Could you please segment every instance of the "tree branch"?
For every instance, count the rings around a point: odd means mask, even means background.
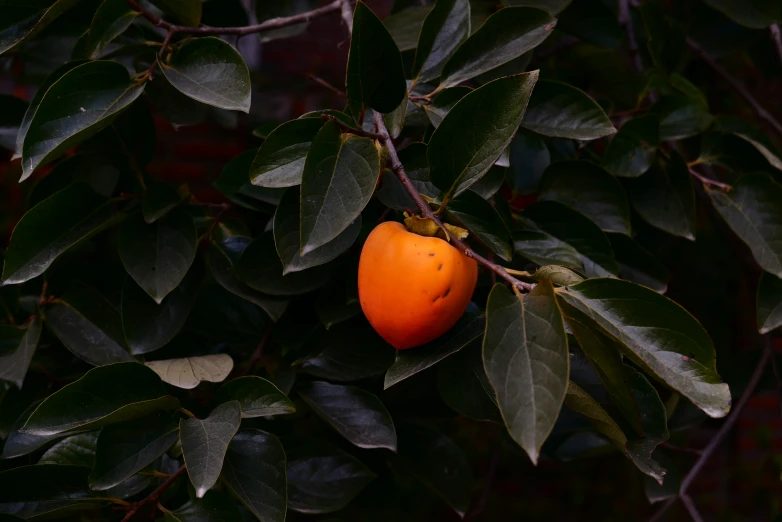
[[[141,508],[149,504],[156,504],[165,491],[169,489],[173,484],[186,470],[186,466],[182,465],[176,472],[169,476],[167,480],[145,498],[140,501],[133,504],[121,522],[129,522],[137,513]]]
[[[736,78],[727,71],[713,58],[706,53],[694,40],[687,38],[687,44],[693,51],[696,54],[708,64],[712,70],[718,74],[724,80],[751,105],[759,117],[760,117],[775,129],[778,134],[782,135],[782,124],[768,112]]]
[[[348,126],[341,122],[335,117],[327,114],[322,114],[321,119],[325,122],[334,122],[343,132],[365,137],[377,140],[382,140],[383,136],[379,134]]]
[[[706,186],[711,186],[719,189],[724,192],[728,192],[733,189],[731,185],[714,180],[703,175],[691,168],[689,168],[690,174],[697,179]]]
[[[374,122],[382,144],[388,149],[388,160],[393,171],[424,217],[433,220],[439,227],[443,227],[442,222],[423,199],[420,194],[407,175],[397,153],[396,147],[393,143],[382,116],[379,112],[374,111]],[[488,260],[475,252],[464,242],[451,235],[449,243],[466,256],[473,259],[505,280],[518,290],[526,292],[531,291],[535,285],[521,281],[513,277],[501,266]]]
[[[776,50],[780,60],[780,64],[782,65],[782,35],[778,24],[772,24],[769,28],[773,42],[775,43]]]
[[[691,517],[694,522],[703,522],[703,519],[693,501],[690,496],[685,494],[681,496],[682,501],[684,505]]]

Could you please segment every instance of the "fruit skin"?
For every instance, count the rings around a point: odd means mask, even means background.
[[[362,249],[358,272],[358,289],[360,304],[365,315],[378,334],[398,350],[420,346],[440,336],[450,329],[462,315],[469,303],[477,282],[477,262],[464,255],[442,239],[422,236],[409,232],[401,223],[385,222],[376,227],[369,235]]]

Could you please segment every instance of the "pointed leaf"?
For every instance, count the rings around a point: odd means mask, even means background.
[[[8,343],[9,347],[0,353],[0,380],[11,382],[21,389],[31,361],[39,341],[41,330],[41,318],[36,314],[25,330],[7,325],[0,325],[0,347]]]
[[[64,436],[60,434],[48,435],[35,435],[24,433],[20,431],[31,415],[40,403],[40,401],[34,403],[24,410],[9,428],[3,449],[1,459],[9,459],[29,454]]]
[[[40,2],[33,1],[23,2],[9,2],[3,5],[0,12],[2,20],[0,24],[0,54],[6,53],[14,49],[24,41],[34,35],[56,19],[60,15],[78,3],[78,0],[47,0]]]
[[[565,401],[568,407],[585,416],[591,421],[596,430],[607,437],[621,448],[624,449],[627,442],[627,437],[616,422],[597,401],[572,381],[570,381],[567,390],[567,395]]]
[[[627,121],[623,125],[611,141],[601,161],[601,166],[615,176],[626,177],[638,177],[645,173],[654,163],[657,145],[659,141],[659,118],[653,114],[647,114]]]
[[[84,46],[84,56],[90,59],[95,59],[102,55],[107,46],[116,38],[126,31],[140,13],[132,10],[127,2],[122,0],[104,0],[96,11],[88,32]]]
[[[651,110],[659,116],[660,122],[660,141],[677,140],[694,136],[706,130],[710,125],[713,119],[704,100],[696,98],[680,93],[675,93],[661,99]]]
[[[415,4],[398,12],[392,14],[384,19],[383,23],[397,45],[400,51],[408,51],[416,48],[419,36],[425,19],[432,8],[431,6],[420,6]]]
[[[146,223],[151,224],[164,216],[175,207],[181,203],[184,198],[176,189],[167,183],[154,182],[148,185],[143,195],[142,202],[142,214]]]
[[[306,157],[313,139],[324,124],[319,118],[300,118],[283,124],[273,130],[265,140],[255,156],[250,167],[250,178],[253,184],[260,187],[271,187],[275,188],[293,186],[301,184]]]
[[[234,400],[240,402],[242,418],[251,418],[292,413],[296,411],[292,401],[270,381],[256,376],[246,376],[230,380],[219,388],[214,398],[214,403],[222,403]]]
[[[715,124],[718,129],[724,132],[733,134],[743,139],[754,146],[766,159],[775,169],[782,170],[782,154],[771,141],[766,134],[752,124],[745,120],[737,118],[723,116],[716,119]]]
[[[163,381],[180,388],[187,389],[195,388],[201,381],[216,382],[223,382],[233,368],[233,359],[225,354],[208,355],[146,362],[145,364],[157,373]]]
[[[758,286],[757,295],[757,321],[758,329],[761,334],[767,333],[777,328],[782,325],[782,280],[771,274],[764,272],[761,276]]]
[[[514,248],[517,253],[542,267],[548,265],[561,265],[583,271],[583,265],[580,254],[574,247],[552,235],[539,230],[522,230],[514,233]]]
[[[417,46],[415,59],[413,65],[413,75],[417,82],[426,82],[438,78],[445,63],[459,46],[470,34],[470,3],[466,0],[439,0],[427,15],[422,26]]]
[[[502,417],[511,436],[529,455],[536,464],[540,449],[553,428],[560,411],[567,387],[569,369],[568,348],[562,315],[556,302],[552,285],[547,282],[539,282],[531,293],[522,296],[513,294],[503,285],[495,285],[490,294],[487,306],[487,324],[483,347],[483,358],[487,376],[495,392]]]
[[[223,463],[229,444],[239,428],[241,417],[241,408],[238,401],[230,401],[216,407],[205,420],[193,418],[180,421],[180,438],[182,446],[182,452],[190,479],[196,490],[196,496],[201,499],[207,491],[215,485],[223,467]]]
[[[95,453],[98,436],[98,432],[93,431],[89,432],[72,435],[60,441],[46,451],[39,460],[37,464],[53,464],[77,466],[83,466],[91,469],[95,460]]]
[[[491,204],[476,193],[467,190],[449,202],[447,208],[447,214],[458,224],[466,228],[485,245],[502,259],[509,262],[513,255],[513,244],[511,235],[500,216]]]

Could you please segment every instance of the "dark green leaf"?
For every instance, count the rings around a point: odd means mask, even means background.
[[[416,48],[421,29],[428,14],[431,10],[431,6],[423,6],[415,5],[386,17],[383,21],[385,28],[389,32],[400,51],[408,51]]]
[[[239,53],[228,43],[216,37],[202,37],[188,40],[181,44],[168,63],[158,60],[161,70],[172,86],[190,98],[221,109],[249,112],[251,97],[250,75],[247,66]]]
[[[78,3],[78,0],[42,0],[44,1],[9,2],[0,7],[1,18],[0,27],[0,55],[14,49],[24,41],[34,35],[52,22],[60,15]]]
[[[341,450],[315,439],[294,436],[283,440],[287,458],[288,506],[293,510],[310,514],[330,513],[344,508],[376,475],[357,459]]]
[[[179,426],[170,414],[162,412],[142,419],[111,425],[103,428],[97,440],[94,467],[89,477],[90,489],[99,491],[109,489],[123,482],[153,462],[164,453],[179,439]]]
[[[592,140],[615,133],[615,129],[603,110],[596,102],[580,89],[564,83],[540,79],[529,101],[528,109],[521,123],[523,127],[535,132],[546,136],[585,140]]]
[[[438,128],[442,121],[455,104],[461,100],[465,95],[470,93],[473,89],[463,86],[458,86],[452,88],[443,90],[434,96],[431,103],[425,104],[422,107],[432,125]]]
[[[270,381],[256,376],[247,376],[229,380],[220,387],[214,397],[214,402],[218,404],[234,400],[240,402],[242,418],[251,418],[292,413],[296,411],[292,401]]]
[[[450,196],[460,194],[486,173],[509,144],[523,116],[529,98],[538,76],[538,71],[499,79],[484,85],[464,97],[456,104],[430,138],[427,154],[431,179],[437,187]]]
[[[666,409],[657,391],[643,374],[631,367],[626,365],[626,369],[629,376],[629,383],[640,410],[643,429],[643,436],[639,438],[631,437],[627,445],[627,453],[630,458],[641,471],[662,483],[667,471],[657,462],[651,458],[656,447],[669,439],[669,432],[667,426]]]
[[[169,183],[156,182],[149,184],[144,192],[142,200],[142,214],[147,224],[151,224],[163,217],[183,200],[182,195],[173,187]]]
[[[223,169],[218,179],[214,182],[214,186],[220,190],[229,200],[241,207],[268,212],[273,212],[272,207],[278,204],[285,189],[260,187],[251,184],[249,178],[250,166],[257,153],[256,149],[250,149],[232,159]]]
[[[660,293],[666,292],[670,274],[661,262],[630,237],[619,234],[608,234],[616,258],[619,264],[621,278],[632,281],[652,289]]]
[[[202,286],[186,327],[201,336],[220,342],[247,342],[258,343],[262,337],[264,329],[268,326],[269,315],[247,298],[240,297],[221,286],[209,284]],[[288,301],[275,301],[276,306],[286,305]]]
[[[0,351],[0,380],[11,382],[21,389],[31,361],[39,341],[41,330],[41,318],[36,314],[25,329],[15,327],[7,325],[0,325],[0,345],[9,347]]]
[[[660,140],[665,141],[682,139],[696,135],[704,131],[710,126],[713,117],[709,114],[708,107],[703,101],[680,93],[675,93],[661,99],[653,108],[653,112],[659,116],[660,122]]]
[[[239,428],[241,419],[241,408],[239,402],[231,400],[216,407],[205,420],[193,418],[180,421],[180,437],[183,454],[190,479],[196,490],[196,496],[201,499],[205,494],[217,481],[223,467],[223,463],[229,444]]]
[[[391,113],[402,103],[407,92],[404,69],[400,52],[389,32],[383,24],[366,4],[359,0],[356,5],[353,17],[353,27],[347,65],[346,90],[350,111],[357,122],[369,107],[381,113]]]
[[[757,263],[766,271],[778,277],[782,277],[782,230],[779,226],[782,221],[782,188],[770,175],[758,173],[742,176],[728,194],[708,188],[707,192],[712,202],[725,221],[741,240],[750,248]]]
[[[782,325],[782,280],[771,274],[764,272],[761,276],[758,286],[757,295],[757,321],[758,329],[761,334],[765,334],[777,328]]]
[[[536,192],[543,173],[551,161],[551,154],[545,142],[541,136],[521,128],[510,144],[510,167],[507,172],[507,176],[509,184],[514,193],[527,194]]]
[[[438,78],[445,63],[459,46],[470,34],[470,6],[468,0],[439,0],[428,14],[422,26],[417,46],[413,69],[413,75],[417,82],[426,82]]]
[[[645,173],[654,163],[657,145],[659,141],[659,120],[655,114],[647,114],[630,120],[624,123],[609,145],[602,159],[601,164],[604,168],[615,176],[628,177],[638,177]]]
[[[445,64],[442,70],[440,88],[451,87],[497,67],[518,57],[540,44],[550,35],[557,21],[543,10],[527,7],[511,7],[502,9],[488,18],[484,24],[462,44]],[[505,108],[511,108],[510,103]]]
[[[435,199],[440,191],[431,183],[429,175],[429,166],[427,158],[427,144],[419,142],[414,142],[400,151],[398,155],[411,181],[420,193]],[[415,208],[415,204],[394,173],[387,169],[384,173],[382,185],[377,194],[382,203],[398,210],[403,210]]]
[[[242,514],[238,507],[235,500],[229,495],[220,491],[210,491],[201,499],[192,499],[177,509],[166,513],[165,522],[217,522],[238,520],[242,520]]]
[[[595,399],[573,382],[570,380],[567,390],[566,403],[569,408],[587,417],[597,431],[607,437],[624,451],[627,441],[627,437],[616,422]]]
[[[249,510],[262,522],[284,522],[287,508],[286,458],[282,445],[274,435],[258,430],[243,430],[234,437],[228,449],[223,467],[222,479]]]
[[[250,170],[250,178],[253,184],[260,187],[267,187],[276,188],[293,186],[301,184],[305,162],[311,143],[323,124],[322,120],[315,118],[300,118],[283,124],[273,130],[264,141],[254,158]]]
[[[407,350],[397,351],[395,363],[386,371],[384,383],[386,389],[409,377],[430,367],[447,357],[457,352],[483,335],[485,327],[485,317],[481,314],[466,313],[449,332],[434,341],[414,350]]]
[[[72,353],[90,364],[97,366],[134,360],[132,356],[127,352],[122,328],[122,319],[120,313],[104,296],[85,284],[76,282],[52,305],[46,308],[44,314],[46,325]]]
[[[91,432],[83,433],[72,435],[64,439],[57,443],[45,452],[41,457],[38,464],[54,464],[74,466],[83,466],[91,469],[95,461],[96,449],[96,445],[98,438],[98,432],[93,431]]]
[[[83,430],[92,429],[111,424],[139,418],[156,411],[175,408],[179,404],[176,399],[166,394],[166,390],[156,373],[143,365],[133,362],[108,365],[91,369],[78,380],[64,387],[51,395],[41,403],[27,421],[21,431],[35,435],[52,435],[78,429]]]
[[[540,281],[545,280],[549,281],[556,285],[563,286],[570,286],[578,283],[584,280],[584,277],[567,267],[555,265],[550,265],[546,266],[542,266],[529,276]]]
[[[476,183],[471,186],[470,190],[487,200],[496,194],[500,189],[505,180],[507,168],[501,167],[496,164],[490,168],[486,175],[479,179]]]
[[[129,217],[121,228],[118,242],[119,254],[125,268],[132,277],[156,303],[160,304],[166,296],[180,284],[191,266],[195,257],[197,244],[196,229],[192,219],[185,211],[177,209],[148,225],[140,213]]]
[[[255,3],[255,12],[259,21],[265,21],[275,18],[297,15],[317,7],[317,2],[312,0],[296,1],[298,0],[279,0],[274,2],[259,2]],[[307,29],[307,21],[264,31],[258,34],[262,43],[278,39],[292,37],[303,33]],[[247,25],[246,21],[237,25]],[[239,10],[244,8],[239,4]]]
[[[725,416],[730,408],[730,392],[727,385],[722,383],[716,371],[714,347],[707,333],[694,317],[674,302],[647,288],[625,281],[610,279],[588,280],[558,293],[559,298],[589,317],[595,325],[608,335],[617,339],[626,356],[689,399],[710,416],[719,417]]]
[[[23,411],[13,423],[10,427],[0,458],[5,459],[9,459],[29,454],[39,449],[54,440],[64,436],[59,434],[49,435],[33,435],[21,432],[20,430],[37,407],[39,403],[35,402]]]
[[[228,354],[210,354],[206,355],[153,361],[147,361],[145,364],[156,372],[164,382],[183,389],[190,389],[194,388],[203,381],[214,382],[222,382],[230,373],[233,368],[233,360]]]
[[[304,256],[334,240],[354,223],[374,192],[381,169],[378,150],[373,140],[350,134],[342,134],[336,123],[331,122],[324,125],[313,140],[305,165],[301,189],[301,229],[300,254]],[[284,265],[288,256],[281,255]],[[278,251],[282,250],[278,241]]]
[[[772,166],[779,170],[782,170],[782,155],[775,145],[771,141],[768,136],[755,126],[743,119],[724,116],[715,119],[715,124],[718,129],[723,132],[733,134],[743,139],[755,147],[766,159]]]
[[[132,82],[124,65],[110,61],[93,61],[78,66],[68,71],[46,91],[30,122],[22,147],[22,163],[23,173],[20,181],[27,179],[36,168],[54,159],[107,126],[142,93],[145,85]]]
[[[494,391],[489,382],[483,364],[481,352],[481,343],[477,340],[470,347],[447,359],[438,365],[437,384],[440,396],[451,409],[473,420],[503,422],[497,406]]]
[[[2,280],[3,284],[16,284],[24,282],[42,274],[58,256],[75,244],[100,230],[110,221],[114,214],[113,206],[106,198],[99,196],[87,183],[75,183],[46,199],[28,211],[17,224],[12,235],[6,252]]]
[[[162,75],[155,75],[154,79],[148,82],[145,90],[152,105],[158,113],[171,123],[175,129],[184,126],[196,125],[206,118],[208,106],[182,93],[176,88]]]
[[[162,9],[164,13],[171,16],[183,24],[190,27],[198,27],[201,20],[202,10],[202,4],[200,0],[150,0],[153,4]]]
[[[764,29],[770,25],[780,20],[782,13],[779,3],[774,0],[704,0],[708,5],[720,11],[728,17],[743,26],[755,29]]]
[[[473,191],[465,191],[447,204],[447,215],[459,224],[464,227],[492,251],[503,260],[510,261],[513,255],[513,244],[511,235],[500,216],[490,203]]]
[[[640,7],[648,40],[647,48],[654,64],[662,71],[667,74],[675,73],[681,70],[687,60],[686,34],[683,27],[675,20],[665,14],[662,2],[647,2]]]
[[[630,235],[630,209],[627,196],[617,180],[601,168],[589,162],[573,160],[557,162],[550,165],[544,173],[539,185],[539,199],[558,201],[584,214],[597,224],[604,231]]]
[[[404,424],[400,430],[399,457],[405,468],[440,497],[458,513],[463,518],[469,505],[474,482],[472,471],[466,457],[455,442],[435,429],[415,424]]]
[[[140,13],[132,10],[127,2],[122,0],[104,0],[98,8],[95,14],[86,37],[84,50],[86,58],[95,59],[101,56],[108,45],[116,38],[128,29],[135,19]]]
[[[310,407],[317,414],[350,442],[361,448],[386,448],[396,452],[397,444],[397,437],[392,418],[381,401],[376,396],[361,388],[342,385],[334,385],[321,381],[315,381],[299,391],[300,396]]]
[[[324,327],[328,330],[338,324],[348,320],[362,313],[357,293],[357,288],[354,284],[357,279],[357,265],[351,265],[352,270],[345,274],[340,270],[340,275],[354,275],[352,281],[339,279],[334,280],[320,290],[315,301],[315,311]],[[354,285],[350,289],[348,285]]]
[[[556,302],[552,285],[541,281],[530,294],[515,295],[505,286],[498,284],[491,291],[487,305],[487,324],[483,347],[483,358],[487,376],[496,394],[497,402],[504,421],[512,438],[526,451],[533,463],[537,463],[540,449],[553,428],[564,400],[568,382],[569,366],[568,349],[562,314]]]
[[[627,181],[626,186],[633,207],[648,223],[671,234],[691,240],[695,239],[695,197],[689,170],[682,156],[677,151],[672,151],[670,159],[665,165],[662,161],[655,162],[643,176]]]
[[[16,150],[16,141],[19,131],[20,126],[29,107],[27,103],[23,100],[14,96],[8,95],[0,95],[0,147],[13,152]]]

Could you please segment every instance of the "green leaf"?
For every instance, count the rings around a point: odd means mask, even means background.
[[[666,409],[655,388],[644,375],[632,367],[625,365],[629,378],[629,383],[641,413],[641,419],[643,430],[643,437],[631,437],[627,445],[627,453],[630,458],[641,471],[647,475],[656,479],[661,485],[667,472],[660,464],[651,458],[656,447],[670,438],[667,423]]]
[[[399,151],[398,155],[411,181],[421,194],[434,198],[438,197],[439,191],[431,182],[429,176],[429,167],[427,159],[427,144],[419,142],[414,142]],[[399,210],[414,209],[416,205],[394,173],[387,168],[382,175],[382,185],[376,194],[382,203],[389,207]]]
[[[239,509],[234,498],[224,492],[218,491],[210,491],[201,499],[191,499],[180,507],[178,509],[167,512],[165,517],[164,522],[214,522],[234,520],[242,520],[242,513]]]
[[[496,398],[483,366],[480,340],[472,343],[470,347],[447,359],[438,365],[437,380],[437,385],[440,396],[449,407],[458,413],[476,421],[492,421],[501,423],[502,419],[496,403]]]
[[[95,455],[96,443],[98,439],[98,432],[94,431],[90,432],[72,435],[60,441],[46,451],[39,460],[37,464],[54,464],[74,466],[83,466],[91,469],[95,460]]]
[[[254,158],[250,170],[250,177],[252,184],[261,187],[269,187],[276,188],[293,186],[301,184],[305,162],[311,144],[316,135],[323,125],[322,119],[314,118],[300,118],[283,124],[275,128],[264,141]]]
[[[34,113],[24,139],[22,150],[22,163],[23,173],[20,181],[27,179],[36,168],[58,157],[68,150],[106,127],[142,93],[145,85],[132,82],[124,65],[110,61],[94,61],[82,64],[68,71],[47,90]]]
[[[501,167],[496,164],[490,168],[486,175],[479,179],[476,183],[471,186],[470,190],[486,200],[490,199],[500,190],[505,180],[507,168]]]
[[[665,14],[662,2],[648,2],[639,8],[643,19],[646,34],[648,39],[647,48],[654,64],[666,74],[674,74],[681,71],[687,60],[686,34],[684,28],[675,20]]]
[[[603,230],[609,232],[615,232],[630,235],[630,208],[627,196],[618,181],[602,168],[585,161],[572,160],[553,163],[546,169],[540,182],[538,199],[558,201],[587,216]]]
[[[716,128],[723,132],[733,134],[745,140],[758,150],[775,169],[782,170],[782,155],[775,145],[771,141],[768,136],[755,126],[747,121],[742,119],[724,116],[716,118],[715,123]]]
[[[4,54],[14,49],[20,44],[37,33],[51,23],[60,15],[77,4],[79,0],[45,0],[41,1],[9,2],[0,7],[0,54]]]
[[[357,459],[344,451],[315,439],[298,436],[283,439],[287,457],[288,507],[301,513],[314,514],[331,513],[344,508],[368,484],[377,476]]]
[[[52,435],[74,430],[88,430],[115,423],[139,418],[159,410],[174,409],[178,404],[178,400],[166,394],[166,389],[155,372],[141,364],[129,362],[108,365],[91,369],[78,380],[62,388],[44,400],[31,415],[22,429],[23,432],[35,435]]]
[[[473,89],[463,86],[457,86],[452,88],[443,90],[435,95],[431,103],[425,104],[422,107],[432,125],[436,128],[442,123],[442,121],[455,104],[461,100],[466,95],[470,93]]]
[[[359,121],[367,109],[371,108],[381,113],[389,113],[395,110],[404,100],[407,90],[404,69],[400,52],[392,37],[384,25],[364,2],[359,0],[356,5],[353,17],[353,27],[347,65],[346,91],[348,100],[348,106],[354,118]]]
[[[757,297],[757,321],[758,329],[761,334],[765,334],[777,328],[782,325],[782,280],[771,274],[764,272],[761,276],[758,284]]]
[[[190,479],[196,490],[196,498],[203,498],[204,494],[216,483],[223,467],[223,463],[229,444],[239,428],[241,419],[241,408],[238,401],[229,401],[218,406],[203,420],[193,418],[185,420],[180,420],[180,437],[183,455]]]
[[[295,412],[295,407],[292,401],[270,381],[256,376],[246,376],[230,380],[220,387],[214,397],[214,402],[218,404],[234,400],[240,402],[242,418],[251,418],[287,414]]]
[[[412,70],[416,83],[430,81],[439,77],[445,63],[461,44],[470,34],[470,6],[468,0],[439,0],[427,15],[422,26],[418,41],[415,58]]]
[[[0,325],[0,346],[9,346],[0,352],[0,380],[11,382],[21,389],[31,361],[37,347],[41,332],[41,318],[36,314],[25,329],[15,327],[7,325]]]
[[[184,25],[190,27],[198,27],[201,21],[202,9],[202,4],[200,0],[149,0],[155,5],[161,9],[164,13],[173,17]]]
[[[317,7],[317,2],[312,0],[296,1],[298,0],[279,0],[275,2],[261,2],[255,3],[255,12],[258,20],[264,22],[273,18],[294,16]],[[261,43],[263,43],[283,38],[289,38],[304,33],[307,29],[307,21],[260,32],[259,36]],[[249,22],[243,21],[233,25],[247,25]],[[236,7],[243,12],[244,8],[240,4]]]
[[[664,97],[652,107],[652,112],[658,114],[660,121],[660,141],[678,140],[697,135],[706,130],[711,124],[713,118],[709,112],[705,101],[679,93],[675,93]]]
[[[45,309],[44,314],[46,325],[72,353],[90,364],[97,366],[135,360],[126,350],[120,313],[107,299],[95,290],[83,283],[76,282],[52,305]]]
[[[250,73],[239,52],[226,42],[216,37],[201,37],[187,40],[175,51],[169,63],[158,60],[161,70],[172,86],[187,96],[202,103],[224,109],[249,112],[251,97]]]
[[[162,412],[142,419],[111,425],[103,428],[98,437],[94,465],[89,477],[90,489],[99,491],[109,489],[121,483],[152,463],[169,449],[179,439],[179,425],[170,414]]]
[[[427,155],[430,168],[431,181],[448,196],[461,194],[487,172],[509,144],[523,116],[529,98],[538,76],[538,71],[502,78],[486,84],[466,95],[451,110],[430,138]]]
[[[584,140],[592,140],[615,133],[615,129],[603,110],[596,102],[580,89],[564,83],[547,80],[540,80],[536,86],[529,101],[528,109],[521,123],[523,127],[535,132],[546,136]]]
[[[148,81],[145,91],[155,111],[171,123],[175,130],[182,126],[191,126],[202,122],[207,117],[208,106],[185,95],[177,89],[161,74]]]
[[[87,183],[75,183],[56,193],[38,204],[28,211],[17,224],[12,234],[5,256],[2,279],[2,284],[19,284],[41,275],[52,263],[56,258],[75,244],[99,231],[109,223],[114,214],[113,205],[105,198],[98,195]]]
[[[29,454],[43,447],[52,441],[65,436],[60,434],[48,435],[31,435],[20,431],[30,416],[35,410],[40,402],[35,402],[23,411],[10,426],[0,459],[9,459]]]
[[[334,385],[321,381],[314,381],[299,391],[299,395],[312,410],[351,443],[362,448],[386,448],[395,452],[397,448],[397,437],[392,418],[381,401],[374,395],[359,387],[340,385]]]
[[[235,272],[237,277],[253,289],[266,294],[286,296],[304,294],[316,289],[325,284],[333,271],[330,265],[321,265],[307,270],[290,273],[283,275],[283,265],[275,249],[273,234],[270,230],[249,243],[235,264]]]
[[[511,235],[500,216],[491,204],[476,193],[471,191],[465,191],[447,204],[447,216],[460,225],[467,229],[494,253],[505,261],[511,261],[513,254],[513,244]]]
[[[448,88],[493,69],[518,57],[542,43],[551,33],[557,21],[543,10],[527,7],[511,7],[502,9],[491,16],[462,44],[445,64],[441,72],[440,88]]]
[[[634,240],[627,236],[619,234],[608,234],[615,256],[619,264],[621,278],[638,283],[660,293],[666,292],[670,274],[663,264]]]
[[[27,102],[14,96],[8,95],[0,95],[0,147],[13,152],[16,150],[16,140],[21,125],[29,106]]]
[[[395,361],[386,372],[384,383],[384,390],[399,382],[436,364],[440,361],[462,349],[470,343],[483,335],[485,327],[485,318],[482,314],[466,313],[448,332],[439,338],[425,345],[414,350],[407,350],[397,351]]]
[[[574,247],[552,235],[538,230],[522,230],[514,233],[514,248],[516,252],[534,263],[542,266],[551,265],[562,265],[583,271],[583,265],[580,254]]]
[[[408,51],[416,48],[419,36],[425,19],[432,8],[431,6],[424,6],[415,5],[391,15],[382,20],[384,25],[398,47],[400,51]]]
[[[736,0],[704,0],[707,4],[721,12],[729,18],[741,25],[754,29],[764,29],[782,18],[781,9],[779,3],[774,0],[750,0],[746,1]]]
[[[241,207],[268,212],[274,212],[272,207],[278,204],[285,189],[260,187],[251,184],[249,178],[250,166],[257,153],[257,149],[250,149],[233,158],[223,169],[219,178],[212,184],[219,190],[232,202]]]
[[[542,266],[529,276],[539,281],[545,280],[560,286],[570,286],[578,283],[584,280],[584,277],[567,267],[555,265],[550,265],[546,266]]]
[[[621,448],[624,449],[627,442],[627,437],[616,422],[597,401],[572,381],[570,381],[567,388],[566,404],[571,409],[585,416],[589,419],[596,430],[607,437]]]
[[[103,0],[95,14],[86,37],[84,50],[86,58],[95,59],[102,55],[107,46],[116,38],[126,31],[140,13],[132,10],[127,2],[122,0]]]
[[[645,173],[653,165],[656,154],[656,148],[659,142],[659,118],[653,114],[647,114],[627,121],[622,126],[610,143],[601,161],[601,166],[615,176],[626,177],[638,177]]]
[[[210,266],[211,272],[217,282],[229,292],[261,308],[275,322],[282,316],[288,305],[288,300],[265,295],[251,288],[237,277],[234,267],[242,253],[250,243],[252,239],[242,236],[233,236],[227,238],[218,245],[213,245],[210,251]]]
[[[149,184],[143,194],[142,201],[142,213],[144,220],[147,224],[151,224],[168,214],[171,210],[181,203],[184,198],[174,187],[167,183],[158,182],[154,182]]]
[[[457,444],[436,429],[416,424],[404,424],[400,430],[399,459],[411,473],[440,497],[463,518],[469,505],[474,483],[474,479],[469,462]]]
[[[194,388],[203,381],[214,382],[223,382],[233,368],[233,359],[227,354],[213,354],[207,355],[164,360],[150,361],[144,363],[156,372],[164,382],[183,389],[190,389]]]
[[[258,430],[243,430],[234,437],[228,449],[223,467],[222,479],[253,515],[263,522],[284,522],[287,508],[286,473],[286,458],[282,445],[274,435]]]
[[[733,231],[751,250],[755,259],[762,269],[782,279],[782,244],[779,225],[782,221],[782,187],[769,175],[760,173],[744,175],[733,185],[733,189],[728,194],[711,189],[706,190],[714,206]]]
[[[119,255],[125,268],[130,275],[156,303],[160,304],[166,296],[180,284],[191,266],[195,257],[197,245],[196,228],[190,215],[183,210],[176,209],[151,224],[147,224],[140,213],[130,216],[121,226],[118,243]]]
[[[355,222],[374,192],[381,169],[378,150],[373,140],[350,134],[343,134],[336,123],[330,122],[324,125],[313,140],[305,165],[301,189],[301,222],[300,255],[305,256],[335,239]]]
[[[543,173],[551,161],[551,154],[543,138],[539,135],[521,128],[510,144],[510,167],[507,172],[507,179],[513,193],[527,194],[536,192]]]
[[[727,385],[722,383],[716,370],[714,347],[707,333],[694,317],[676,303],[649,289],[626,281],[611,279],[595,279],[558,291],[558,297],[590,318],[594,325],[606,334],[616,339],[624,353],[632,361],[689,399],[711,417],[725,416],[730,408],[730,392]]]
[[[604,277],[618,274],[619,268],[606,235],[590,220],[582,214],[556,202],[546,201],[536,203],[525,208],[523,216],[529,219],[543,232],[569,246],[578,253],[585,273],[589,277]],[[536,240],[544,239],[545,253],[549,254],[550,248],[554,247],[558,249],[561,245],[552,242],[546,238],[532,236]],[[517,240],[515,246],[524,255],[528,255],[521,248]],[[573,266],[560,260],[556,262],[547,264],[562,264],[568,266]]]
[[[483,358],[487,376],[496,394],[498,406],[511,437],[526,451],[533,463],[537,463],[540,449],[553,428],[565,397],[569,372],[568,348],[562,314],[556,302],[552,284],[540,281],[533,291],[525,295],[515,295],[505,286],[498,284],[491,291],[487,305],[487,324],[483,347]]]
[[[647,173],[638,178],[628,180],[625,185],[633,207],[643,219],[653,226],[671,234],[691,240],[695,240],[695,197],[689,170],[683,157],[677,151],[672,151],[670,159],[665,165],[661,160],[654,163]]]

